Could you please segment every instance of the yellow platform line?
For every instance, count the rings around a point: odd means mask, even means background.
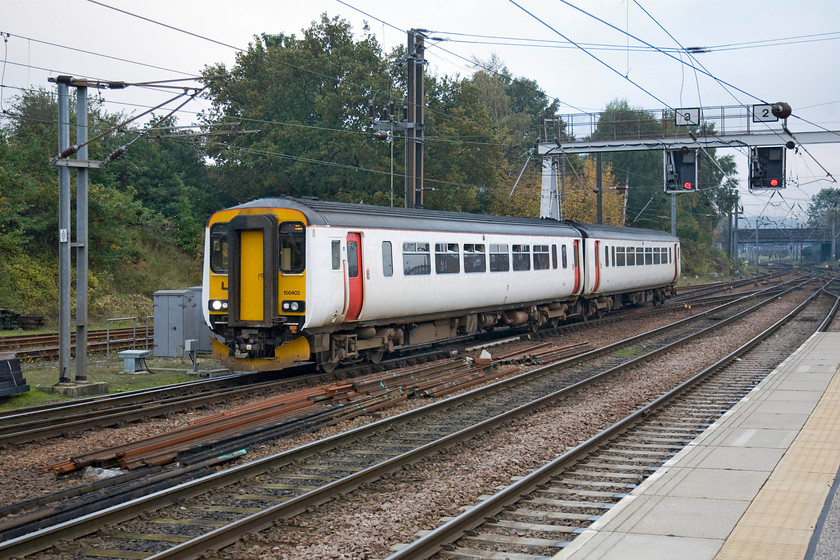
[[[776,560],[803,560],[813,533],[840,465],[840,376],[836,372],[830,384],[802,429],[716,556],[714,560],[765,560],[770,557]]]

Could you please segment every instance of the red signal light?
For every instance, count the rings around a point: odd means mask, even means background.
[[[777,187],[779,184],[779,180],[775,178],[771,179],[770,179],[769,183],[771,187]]]
[[[684,186],[685,189],[691,189],[692,187],[692,183],[688,181],[686,181],[683,186]]]

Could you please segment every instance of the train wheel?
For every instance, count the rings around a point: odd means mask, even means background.
[[[325,373],[330,373],[334,371],[338,365],[338,361],[329,361],[329,352],[321,352],[316,355],[317,368],[321,371]]]
[[[384,356],[384,350],[370,350],[366,353],[368,361],[374,364],[377,364],[381,362]]]
[[[323,362],[318,364],[318,368],[323,372],[328,374],[333,372],[337,368],[338,363],[330,362]]]

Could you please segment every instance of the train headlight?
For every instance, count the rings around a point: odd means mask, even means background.
[[[304,311],[305,306],[304,301],[290,300],[288,301],[282,301],[282,307],[283,311],[288,312],[300,312]]]
[[[228,309],[228,302],[225,300],[210,300],[209,305],[210,309],[214,311],[220,311]]]

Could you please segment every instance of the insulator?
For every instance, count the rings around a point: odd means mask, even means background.
[[[79,146],[77,145],[72,145],[66,149],[59,154],[59,159],[64,159],[69,157],[74,154],[79,150]]]
[[[379,130],[374,133],[374,137],[379,140],[385,140],[389,137],[389,132],[384,130]]]
[[[108,156],[107,160],[108,162],[112,162],[126,153],[126,148],[127,147],[123,146],[117,149]]]

